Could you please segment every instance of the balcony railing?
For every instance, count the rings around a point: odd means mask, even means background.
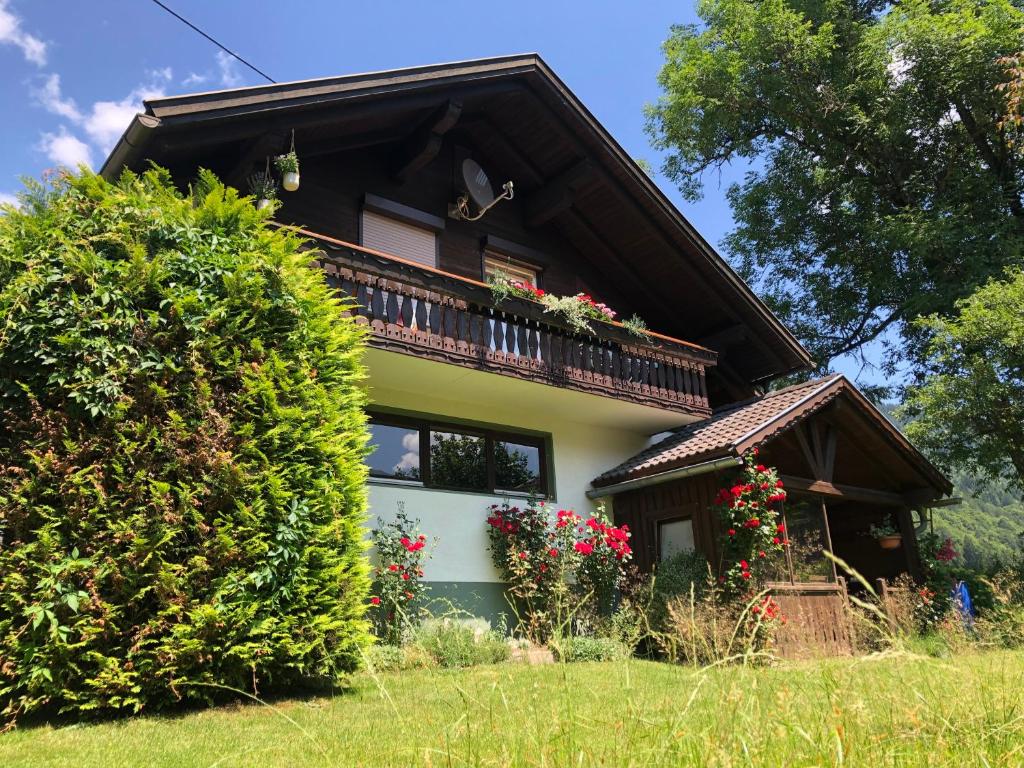
[[[315,261],[326,273],[329,283],[356,301],[355,313],[370,326],[370,346],[670,410],[699,415],[710,413],[704,368],[715,364],[715,352],[652,332],[641,338],[630,334],[617,323],[592,322],[593,334],[581,334],[559,321],[535,302],[511,297],[496,307],[488,285],[299,229],[300,234],[314,238],[317,249]]]

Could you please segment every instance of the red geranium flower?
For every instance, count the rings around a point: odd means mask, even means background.
[[[375,596],[374,596],[370,598],[370,603],[373,605],[380,605],[381,601],[379,597]]]

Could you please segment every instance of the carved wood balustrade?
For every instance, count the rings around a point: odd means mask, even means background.
[[[369,346],[646,405],[702,416],[709,413],[706,384],[706,367],[715,365],[715,352],[657,334],[631,335],[617,324],[592,321],[593,334],[578,333],[547,312],[538,303],[511,297],[496,307],[490,288],[485,284],[320,236],[315,243],[315,263],[327,274],[328,282],[357,303],[353,310],[370,328]]]

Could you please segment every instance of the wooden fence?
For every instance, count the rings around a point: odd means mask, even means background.
[[[837,583],[820,583],[776,584],[771,586],[772,594],[787,622],[777,631],[775,639],[775,652],[783,658],[797,659],[810,657],[850,655],[853,651],[853,642],[845,580],[840,578]]]

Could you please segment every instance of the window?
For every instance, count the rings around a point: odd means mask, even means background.
[[[431,485],[447,488],[484,491],[488,489],[487,442],[484,436],[450,431],[430,430],[430,473]]]
[[[427,228],[407,223],[365,208],[362,213],[362,244],[366,247],[431,267],[437,267],[437,237],[435,232]]]
[[[418,429],[407,426],[394,425],[376,421],[370,424],[371,437],[370,442],[371,452],[368,459],[369,470],[371,477],[416,481],[421,480],[420,455],[420,433]]]
[[[534,287],[539,287],[538,283],[539,271],[534,267],[493,252],[486,252],[484,256],[483,269],[483,279],[487,281],[499,275],[503,275],[510,280],[516,282],[521,282]]]
[[[521,494],[548,495],[546,442],[543,438],[483,428],[469,428],[434,420],[372,415],[371,420],[371,453],[368,459],[371,478],[413,481],[428,487],[498,494]]]
[[[542,464],[541,459],[542,447],[541,443],[527,444],[510,440],[495,440],[493,446],[495,473],[495,486],[496,490],[530,493],[541,493]]]
[[[664,561],[681,552],[693,551],[695,547],[692,524],[692,519],[679,519],[665,520],[658,523],[658,536],[659,560]]]

